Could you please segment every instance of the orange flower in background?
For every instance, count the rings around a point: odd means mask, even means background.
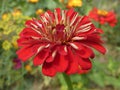
[[[29,58],[33,57],[33,64],[36,66],[42,65],[42,71],[44,75],[50,76],[54,76],[59,72],[63,72],[69,75],[71,74],[80,73],[78,74],[87,73],[92,68],[92,64],[90,59],[95,57],[93,50],[91,49],[94,48],[100,52],[104,54],[105,54],[106,50],[102,45],[103,41],[101,39],[100,35],[98,35],[102,33],[102,30],[95,27],[92,23],[87,16],[79,16],[79,14],[72,9],[68,10],[61,10],[60,8],[56,8],[53,12],[49,10],[43,14],[40,15],[40,19],[34,19],[26,21],[26,26],[20,34],[20,38],[18,40],[18,46],[21,47],[17,52],[18,57],[24,62],[28,60]]]
[[[43,9],[39,9],[36,11],[36,15],[39,15],[43,13],[44,12]]]
[[[68,8],[75,7],[81,7],[82,5],[82,0],[68,0],[67,6]]]
[[[28,0],[28,2],[32,3],[36,3],[40,1],[38,0]]]
[[[31,72],[32,71],[32,67],[30,65],[26,65],[25,68],[28,72]]]
[[[113,11],[109,11],[109,12],[104,10],[100,10],[96,8],[94,8],[90,11],[89,16],[89,17],[95,20],[96,21],[100,22],[100,24],[103,24],[108,23],[111,27],[112,25],[112,27],[116,25],[117,22],[116,15]]]

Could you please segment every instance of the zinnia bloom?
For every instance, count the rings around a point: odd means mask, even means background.
[[[89,16],[91,18],[95,20],[96,21],[100,22],[100,24],[103,24],[108,23],[111,27],[112,25],[112,27],[116,25],[117,21],[115,13],[112,11],[109,12],[104,10],[100,10],[96,8],[92,8],[94,9],[90,11]]]
[[[33,57],[33,62],[35,66],[42,65],[42,70],[43,74],[49,76],[53,76],[58,72],[63,72],[69,75],[69,74],[73,74],[77,73],[81,74],[82,73],[86,73],[91,69],[92,65],[90,58],[94,58],[94,54],[91,48],[92,47],[104,54],[106,52],[105,48],[101,45],[103,43],[99,34],[103,31],[97,28],[92,24],[87,16],[79,16],[79,14],[72,9],[68,10],[62,10],[58,8],[53,12],[49,10],[40,16],[40,19],[35,19],[26,21],[26,26],[20,34],[20,38],[18,40],[18,45],[22,48],[16,52],[21,60],[23,61],[27,61],[30,57]]]

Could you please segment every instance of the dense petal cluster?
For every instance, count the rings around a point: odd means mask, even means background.
[[[109,12],[104,10],[100,10],[96,8],[94,8],[90,11],[89,16],[90,18],[95,19],[93,20],[100,22],[98,23],[103,24],[108,23],[111,27],[112,25],[112,27],[116,25],[117,21],[116,16],[116,14],[112,11]]]
[[[87,16],[79,16],[79,14],[72,9],[68,10],[62,10],[58,8],[53,12],[49,10],[40,16],[40,19],[34,19],[26,21],[26,26],[20,34],[20,38],[18,40],[18,44],[21,48],[17,51],[18,57],[23,60],[21,61],[26,61],[31,57],[33,57],[33,62],[35,66],[42,65],[42,70],[43,74],[49,76],[53,76],[58,72],[63,72],[67,74],[71,74],[80,73],[78,74],[86,73],[91,69],[92,65],[90,58],[94,58],[94,53],[91,48],[92,47],[104,54],[106,52],[105,48],[101,45],[103,43],[99,34],[102,33],[102,30],[97,28],[92,24]]]

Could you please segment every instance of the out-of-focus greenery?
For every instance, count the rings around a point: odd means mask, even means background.
[[[14,68],[15,64],[14,59],[17,58],[16,53],[16,51],[18,48],[16,41],[17,40],[19,36],[19,32],[24,28],[24,24],[26,20],[30,19],[33,17],[37,17],[42,13],[49,9],[52,10],[55,8],[59,7],[63,9],[67,9],[68,7],[68,3],[73,4],[68,0],[13,0],[1,0],[0,3],[0,90],[66,90],[67,88],[66,84],[61,74],[58,74],[56,77],[52,78],[47,77],[42,75],[41,71],[41,67],[34,67],[31,60],[27,61],[26,63],[22,63],[20,68],[16,69]],[[106,0],[80,0],[83,3],[80,2],[74,6],[75,10],[81,15],[87,15],[92,8],[94,7],[98,7],[99,9],[114,10],[117,16],[117,20],[118,20],[117,24],[115,27],[111,27],[108,25],[101,25],[101,27],[104,31],[103,40],[104,38],[106,49],[107,47],[108,51],[106,55],[99,55],[97,51],[96,53],[96,57],[93,61],[92,59],[93,65],[93,67],[90,73],[83,75],[71,75],[71,77],[73,84],[74,90],[119,90],[120,88],[120,14],[119,16],[120,12],[119,13],[120,7],[120,1],[118,0]],[[100,26],[97,22],[94,22],[97,27]],[[78,2],[79,0],[75,0]]]

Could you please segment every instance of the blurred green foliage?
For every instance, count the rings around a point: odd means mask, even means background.
[[[19,36],[18,36],[20,31],[24,28],[24,24],[26,20],[30,19],[33,17],[38,17],[38,15],[36,15],[36,13],[38,9],[43,9],[41,10],[45,11],[49,9],[52,10],[57,7],[59,7],[63,9],[66,9],[68,0],[64,0],[64,3],[59,0],[38,0],[38,2],[34,3],[33,3],[28,0],[1,0],[0,7],[0,90],[66,90],[66,84],[62,76],[62,75],[59,74],[53,79],[46,77],[41,74],[41,67],[35,67],[33,66],[31,61],[29,61],[23,64],[22,62],[22,65],[20,69],[14,69],[14,64],[13,60],[17,57],[15,53],[18,48],[17,45],[16,41]],[[108,50],[108,53],[104,56],[99,55],[96,51],[97,56],[93,61],[92,59],[93,65],[93,67],[90,73],[83,75],[71,75],[72,83],[73,81],[73,86],[75,90],[119,90],[120,88],[120,14],[119,16],[120,12],[119,13],[120,7],[120,1],[118,0],[106,0],[82,0],[83,4],[82,7],[74,7],[77,12],[81,15],[87,15],[89,12],[93,7],[97,7],[101,9],[112,10],[116,12],[118,21],[117,25],[113,28],[106,24],[107,25],[101,25],[101,27],[104,31],[104,35],[103,36],[106,43],[105,45]],[[96,22],[94,22],[97,27],[100,25]]]

